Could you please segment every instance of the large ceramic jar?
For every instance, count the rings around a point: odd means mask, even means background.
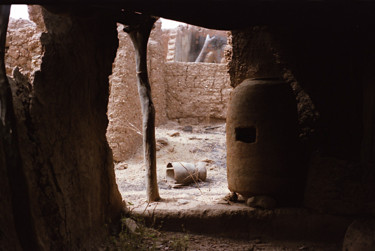
[[[228,110],[226,134],[227,144],[227,169],[228,187],[232,192],[236,192],[245,197],[249,197],[257,195],[264,195],[273,197],[281,204],[291,199],[297,193],[296,189],[302,189],[298,185],[302,178],[296,164],[297,118],[296,100],[291,88],[287,83],[278,79],[247,79],[233,90]]]

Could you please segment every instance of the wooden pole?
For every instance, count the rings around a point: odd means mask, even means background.
[[[150,33],[157,18],[141,14],[136,16],[137,22],[126,26],[125,30],[129,35],[133,43],[135,49],[136,67],[138,90],[141,104],[143,121],[142,125],[143,139],[144,159],[146,170],[146,180],[147,200],[151,202],[160,200],[157,182],[156,159],[155,121],[155,110],[151,94],[151,87],[149,81],[147,67],[147,45]]]

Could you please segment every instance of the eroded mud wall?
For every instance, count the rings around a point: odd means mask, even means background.
[[[32,233],[36,234],[30,237],[42,250],[81,249],[92,249],[105,238],[110,223],[115,222],[122,209],[122,200],[116,186],[113,168],[112,154],[106,139],[106,131],[108,120],[106,115],[109,92],[108,77],[112,71],[112,63],[115,57],[118,44],[116,28],[116,23],[109,18],[100,16],[83,18],[66,16],[58,16],[45,12],[44,16],[47,32],[41,35],[41,43],[45,52],[40,72],[36,72],[34,82],[28,85],[26,78],[16,71],[14,76],[16,80],[12,85],[16,113],[18,121],[19,139],[30,204]],[[17,224],[15,228],[19,233],[23,233],[22,228],[31,227]]]
[[[193,124],[204,123],[210,123],[220,121],[224,121],[226,117],[227,106],[230,94],[233,88],[230,85],[229,76],[227,73],[226,64],[192,63],[174,62],[165,64],[165,82],[167,86],[167,110],[168,118],[183,123],[189,123]]]
[[[30,78],[33,78],[33,72],[39,69],[41,62],[42,54],[42,47],[40,43],[40,39],[41,31],[34,22],[28,20],[20,19],[16,19],[10,18],[9,23],[7,35],[6,46],[6,66],[7,74],[11,76],[14,67],[18,66],[21,72],[26,75]]]
[[[246,30],[233,32],[232,42],[233,50],[231,55],[230,72],[232,85],[236,87],[244,78],[261,77],[283,77],[291,83],[296,93],[299,111],[301,156],[303,156],[301,168],[305,163],[309,173],[305,195],[305,205],[323,212],[342,214],[351,214],[374,213],[374,161],[372,144],[373,140],[372,134],[374,126],[373,116],[368,116],[374,108],[373,98],[368,90],[373,90],[373,77],[368,69],[374,57],[369,45],[373,39],[369,28],[353,25],[343,24],[339,25],[318,23],[313,25],[267,26],[254,26]],[[307,128],[308,133],[303,133],[302,127]],[[360,156],[365,152],[366,158]]]

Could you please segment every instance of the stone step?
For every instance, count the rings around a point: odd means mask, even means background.
[[[168,208],[163,206],[163,202],[159,202],[156,207],[152,202],[147,209],[142,208],[138,208],[132,211],[136,215],[144,219],[146,223],[155,224],[156,227],[160,223],[163,230],[174,231],[186,231],[198,233],[217,234],[230,237],[261,237],[282,240],[338,241],[342,241],[344,237],[346,230],[353,220],[351,217],[339,216],[323,214],[304,208],[280,208],[272,210],[265,210],[242,206],[238,203],[234,203],[230,205],[217,204],[213,206],[209,205],[204,205],[180,210]]]

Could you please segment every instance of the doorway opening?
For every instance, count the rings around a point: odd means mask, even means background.
[[[192,208],[201,205],[212,205],[216,203],[229,193],[226,177],[226,159],[225,126],[226,111],[230,93],[232,89],[226,67],[225,52],[228,48],[227,41],[228,32],[211,30],[195,26],[179,23],[171,29],[165,28],[163,20],[159,21],[155,25],[148,43],[148,69],[156,115],[157,167],[159,192],[164,201],[157,203],[152,203],[152,207],[171,209]],[[128,207],[132,210],[143,210],[149,205],[146,201],[145,169],[143,159],[141,124],[141,114],[137,90],[133,47],[129,38],[123,31],[123,26],[118,25],[119,47],[110,80],[111,91],[108,109],[109,125],[107,131],[107,138],[114,154],[116,178],[119,189]],[[166,180],[166,166],[172,162],[185,162],[193,164],[203,162],[207,171],[207,179],[202,182],[195,182],[182,186]]]

